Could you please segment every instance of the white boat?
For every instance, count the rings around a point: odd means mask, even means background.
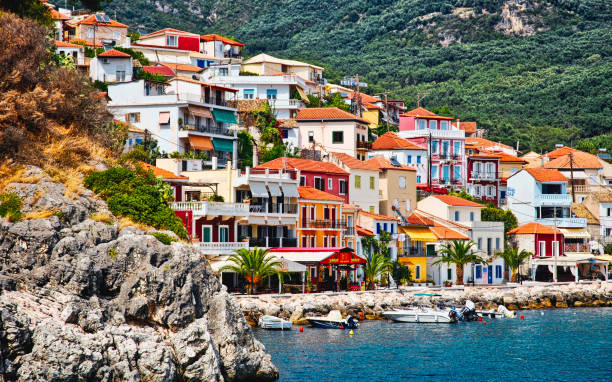
[[[397,322],[420,323],[456,323],[458,320],[458,312],[455,310],[450,308],[440,309],[425,307],[416,307],[407,309],[390,311],[383,312],[383,316]]]
[[[336,310],[331,310],[327,316],[310,316],[306,318],[313,327],[316,327],[330,329],[357,329],[359,325],[356,319],[349,315],[346,319],[343,319],[340,311]]]
[[[264,329],[277,330],[290,330],[292,327],[292,322],[273,316],[265,315],[260,318],[258,323],[260,327]]]
[[[516,312],[508,310],[504,305],[499,305],[497,311],[493,309],[484,311],[476,311],[476,314],[480,317],[487,318],[515,318],[516,316]]]

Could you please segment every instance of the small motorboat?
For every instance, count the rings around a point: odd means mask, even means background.
[[[313,327],[316,327],[330,329],[357,329],[359,325],[357,320],[353,317],[349,315],[346,319],[343,319],[340,311],[336,310],[331,310],[327,316],[310,316],[306,318]]]
[[[260,327],[264,329],[275,330],[290,330],[293,325],[291,321],[284,320],[278,317],[267,315],[260,317],[260,318],[258,323]]]
[[[427,307],[416,307],[407,309],[390,311],[383,312],[383,316],[396,322],[419,323],[457,323],[459,315],[455,309],[451,308],[438,309]]]
[[[513,311],[508,310],[504,305],[499,305],[497,311],[493,309],[484,311],[483,310],[479,311],[476,311],[476,313],[479,317],[488,318],[515,318],[517,314]]]

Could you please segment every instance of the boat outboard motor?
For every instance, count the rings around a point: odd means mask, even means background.
[[[350,315],[348,315],[347,318],[348,329],[356,329],[358,325],[357,324],[354,318]]]
[[[516,317],[516,313],[513,311],[508,310],[504,305],[499,305],[498,308],[498,314],[502,315],[507,318],[512,318]]]
[[[460,320],[460,314],[461,313],[457,312],[454,308],[449,310],[449,317],[452,323],[456,322]]]
[[[467,300],[465,306],[462,310],[460,315],[463,321],[474,321],[478,319],[478,317],[476,313],[475,305],[471,300]]]

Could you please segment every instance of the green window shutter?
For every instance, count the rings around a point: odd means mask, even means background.
[[[218,151],[232,153],[233,151],[233,142],[234,141],[225,139],[217,138],[213,138],[213,144],[215,151]]]
[[[355,188],[360,189],[361,185],[361,176],[356,175],[355,178]]]
[[[213,109],[213,114],[216,121],[231,124],[237,124],[237,122],[236,117],[232,111],[217,109]]]

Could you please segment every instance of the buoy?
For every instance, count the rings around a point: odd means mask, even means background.
[[[345,326],[341,325],[340,324],[339,329],[344,329],[344,327]]]
[[[486,325],[487,322],[486,321],[482,321],[484,322],[482,323]]]
[[[482,321],[482,317],[479,316],[478,319],[479,323],[480,322]]]
[[[522,315],[521,314],[520,319],[524,319],[524,315]]]
[[[302,326],[299,327],[299,332],[303,332],[304,330]]]
[[[351,336],[354,334],[353,330],[350,330],[349,332],[349,336],[350,334]]]
[[[544,312],[541,312],[542,317],[544,314]]]

